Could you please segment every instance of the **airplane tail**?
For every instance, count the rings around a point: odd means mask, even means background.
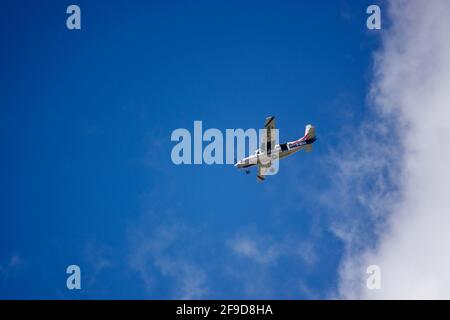
[[[315,129],[315,127],[310,124],[307,124],[305,128],[305,140],[307,140],[315,138],[316,134]]]
[[[308,124],[305,128],[305,136],[306,140],[315,139],[316,135],[315,131],[315,127],[310,124]],[[311,152],[313,149],[313,144],[309,144],[305,146],[304,150],[307,152]]]
[[[306,145],[306,151],[311,151],[313,146],[307,147],[316,140],[316,134],[315,127],[310,124],[307,124],[305,128],[305,135],[301,138],[298,140],[291,142],[287,143],[288,148],[295,148]],[[283,148],[283,146],[280,147]]]

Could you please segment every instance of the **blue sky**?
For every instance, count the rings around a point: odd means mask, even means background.
[[[330,206],[327,199],[334,177],[328,162],[332,150],[338,150],[348,134],[371,115],[366,106],[366,96],[371,77],[372,53],[379,46],[377,33],[366,29],[366,7],[374,1],[285,1],[193,1],[77,1],[82,13],[82,30],[70,31],[65,27],[67,2],[57,1],[2,1],[0,24],[0,293],[1,298],[89,299],[94,298],[283,298],[294,299],[327,298],[336,293],[339,266],[344,254],[343,242],[330,230]],[[203,128],[259,128],[267,115],[275,115],[282,140],[293,140],[302,136],[306,123],[313,123],[317,128],[318,139],[312,154],[299,154],[281,161],[280,173],[261,184],[256,183],[255,174],[246,176],[230,165],[174,165],[171,161],[171,132],[177,128],[193,129],[193,120],[203,120]],[[82,271],[82,291],[66,290],[66,266],[78,264]]]

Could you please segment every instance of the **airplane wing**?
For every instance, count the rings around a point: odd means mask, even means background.
[[[272,129],[275,129],[275,118],[274,116],[270,116],[266,118],[265,122],[264,129],[266,129],[266,134],[262,138],[261,144],[260,148],[265,154],[270,155],[273,147],[275,146],[274,137],[272,137]]]
[[[267,171],[268,169],[269,171],[269,168],[259,165],[258,168],[257,180],[260,182],[264,181],[265,179],[265,175]]]
[[[264,181],[266,173],[271,167],[272,163],[271,158],[272,150],[275,146],[276,143],[274,134],[272,131],[275,127],[275,116],[270,116],[265,119],[264,130],[266,128],[265,135],[261,137],[261,143],[260,148],[262,152],[262,156],[259,160],[258,169],[258,173],[257,177],[258,181]]]

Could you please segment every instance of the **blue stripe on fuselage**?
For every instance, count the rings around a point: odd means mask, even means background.
[[[303,141],[295,143],[289,145],[289,148],[294,148],[309,144],[311,144],[317,140],[316,136],[315,138],[314,136],[313,138]]]

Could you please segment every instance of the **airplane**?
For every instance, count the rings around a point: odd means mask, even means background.
[[[266,118],[264,127],[266,130],[266,134],[262,139],[260,148],[256,150],[252,155],[246,157],[235,163],[235,167],[241,169],[246,169],[247,175],[250,171],[247,169],[254,166],[258,166],[257,180],[261,182],[265,180],[268,170],[273,170],[272,165],[273,162],[291,155],[301,150],[308,152],[312,152],[312,145],[316,140],[315,127],[310,124],[306,125],[305,129],[305,133],[303,137],[295,141],[275,145],[274,149],[272,149],[273,143],[274,145],[273,129],[275,129],[275,116],[270,116]]]

